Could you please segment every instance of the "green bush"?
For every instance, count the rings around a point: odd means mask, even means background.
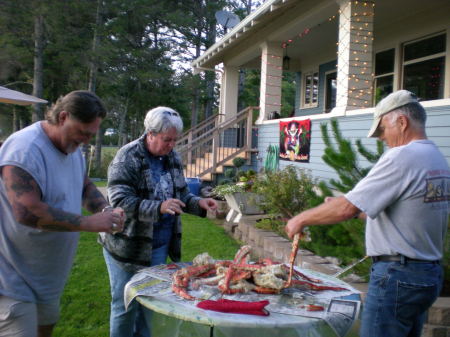
[[[108,148],[103,148],[102,150],[102,154],[101,167],[99,168],[95,168],[94,166],[94,162],[92,161],[90,170],[89,175],[91,177],[99,178],[103,179],[107,179],[107,173],[108,167],[111,161],[113,160],[116,153],[117,148],[113,149],[115,150],[111,150]]]
[[[269,214],[281,216],[283,218],[289,218],[300,212],[313,206],[316,202],[318,198],[314,190],[315,182],[309,174],[304,170],[296,169],[294,166],[290,165],[279,171],[268,171],[259,176],[254,182],[252,191],[261,195],[264,197],[264,201],[259,205],[262,210]]]

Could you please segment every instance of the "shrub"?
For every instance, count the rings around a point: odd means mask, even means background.
[[[290,165],[279,171],[267,171],[255,180],[252,191],[264,196],[264,201],[259,205],[267,214],[278,215],[284,218],[289,218],[300,212],[309,208],[316,202],[317,196],[314,190],[315,183],[311,177],[306,171],[297,169],[294,166]]]

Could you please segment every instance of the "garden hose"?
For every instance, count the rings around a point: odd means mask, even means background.
[[[265,171],[277,171],[279,167],[279,146],[275,145],[269,145],[266,151],[266,159],[265,157],[264,167]]]

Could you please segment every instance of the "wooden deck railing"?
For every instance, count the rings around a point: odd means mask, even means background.
[[[185,170],[185,177],[205,177],[207,174],[216,172],[217,168],[229,161],[238,156],[246,156],[249,152],[253,150],[252,137],[253,113],[260,107],[249,107],[236,114],[233,118],[224,121],[220,123],[219,115],[212,116],[195,127],[183,134],[178,141],[176,146],[176,150],[181,156]]]

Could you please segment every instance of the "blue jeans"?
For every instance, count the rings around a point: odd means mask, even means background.
[[[141,305],[137,301],[133,301],[126,311],[124,303],[124,288],[127,282],[131,279],[134,274],[128,272],[121,268],[120,264],[103,248],[103,252],[109,275],[112,301],[111,302],[110,329],[110,337],[151,337],[150,327],[147,327]],[[153,250],[152,255],[151,265],[165,264],[168,256],[168,244]]]
[[[361,337],[420,337],[427,310],[433,303],[441,291],[443,276],[441,267],[438,263],[396,262],[377,262],[372,265],[368,291],[364,304],[360,334]]]

